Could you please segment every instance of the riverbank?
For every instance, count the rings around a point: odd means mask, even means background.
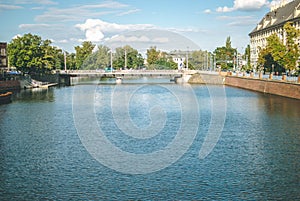
[[[276,80],[268,78],[263,78],[262,76],[256,77],[252,75],[248,76],[243,75],[239,76],[240,75],[224,74],[203,73],[199,74],[200,73],[192,75],[192,76],[187,83],[194,84],[211,84],[226,85],[245,89],[269,94],[277,95],[281,96],[300,100],[300,82],[290,82],[286,80],[286,77],[283,77],[283,80]]]
[[[21,85],[19,80],[8,80],[4,81],[0,81],[0,91],[10,91],[19,90],[21,89]]]
[[[226,76],[225,81],[225,85],[237,87],[241,88],[260,92],[270,94],[282,96],[291,98],[298,99],[300,100],[300,84],[298,83],[292,83],[284,81],[271,80],[267,79],[261,79],[246,77]]]

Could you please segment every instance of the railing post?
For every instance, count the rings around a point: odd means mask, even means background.
[[[282,81],[286,81],[286,74],[282,74]]]
[[[271,81],[273,79],[273,75],[274,74],[270,73],[269,78]]]

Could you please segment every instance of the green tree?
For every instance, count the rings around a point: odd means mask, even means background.
[[[243,68],[245,70],[250,70],[250,65],[251,67],[250,62],[250,55],[251,57],[250,53],[251,54],[250,47],[249,43],[245,49],[244,56],[243,54],[243,59],[245,59],[246,63],[245,67],[244,65]]]
[[[65,55],[66,53],[66,65],[67,69],[71,70],[75,70],[76,68],[76,54],[74,53],[70,53],[66,52]]]
[[[76,64],[76,69],[80,69],[84,66],[82,66],[85,60],[91,55],[93,50],[95,46],[92,42],[88,41],[83,41],[85,42],[82,42],[81,46],[77,46],[75,47],[76,55],[76,60],[75,58]]]
[[[43,44],[42,43],[43,59],[42,57],[43,66],[46,70],[47,71],[59,69],[62,69],[64,62],[64,58],[62,50],[50,45],[51,43],[51,41],[49,40],[45,40]]]
[[[285,70],[292,71],[297,70],[297,62],[300,55],[298,45],[296,40],[299,36],[299,32],[296,28],[292,26],[292,22],[287,22],[284,26],[284,30],[286,34],[286,43],[284,44],[282,40],[275,34],[273,34],[267,38],[267,46],[260,51],[258,64],[266,66],[270,71],[284,72]]]
[[[150,47],[150,49],[147,49],[147,62],[149,66],[150,66],[156,63],[159,58],[160,51],[157,50],[156,47]]]
[[[231,41],[230,37],[227,37],[226,41],[225,46],[221,47],[217,47],[214,52],[215,58],[216,56],[216,61],[217,65],[221,65],[221,68],[224,69],[232,69],[234,64],[235,57],[237,53],[237,50],[231,46]]]
[[[284,68],[290,71],[295,71],[297,68],[297,62],[299,58],[300,54],[299,51],[299,47],[296,40],[300,37],[299,30],[297,30],[292,24],[292,22],[288,22],[284,25],[284,29],[286,33],[286,49],[285,54],[283,60]]]
[[[58,54],[60,50],[56,48],[51,46],[51,40],[44,40],[39,36],[29,33],[22,36],[19,36],[13,39],[8,45],[8,49],[9,59],[10,65],[16,67],[19,71],[30,73],[28,74],[45,73],[56,68],[56,65],[60,65],[61,62],[59,58]]]
[[[82,65],[82,69],[87,69],[91,70],[100,69],[104,69],[108,66],[110,65],[110,55],[109,53],[110,49],[106,46],[100,45],[99,47],[98,45],[98,50],[87,57],[84,61]]]
[[[178,68],[177,64],[174,62],[172,56],[171,56],[165,52],[161,52],[159,57],[157,61],[156,61],[154,65],[155,67],[155,69],[162,69],[169,70],[173,70]]]
[[[101,45],[97,47],[99,48],[98,49],[96,53],[97,55],[96,66],[98,67],[95,69],[101,68],[99,69],[104,69],[108,66],[110,65],[110,48],[106,46]]]
[[[268,72],[269,71],[283,72],[286,70],[293,71],[297,70],[297,63],[300,55],[299,52],[299,47],[297,43],[297,39],[299,38],[299,30],[292,26],[292,22],[287,22],[283,27],[286,34],[286,43],[284,44],[282,40],[275,34],[273,34],[267,38],[267,46],[260,50],[258,62],[260,66],[264,65]]]
[[[198,69],[203,69],[205,65],[205,58],[206,56],[204,51],[200,50],[196,51],[194,51],[191,53],[191,57],[189,59],[189,68],[193,69],[190,67],[194,66],[192,67]]]
[[[113,66],[117,68],[131,68],[136,69],[144,65],[144,60],[141,54],[137,50],[133,48],[128,45],[125,45],[127,46],[117,48],[116,50],[114,63]]]
[[[147,50],[147,58],[148,68],[151,69],[169,69],[169,70],[178,68],[177,63],[174,62],[173,59],[172,55],[182,54],[181,52],[173,51],[175,52],[170,52],[170,54],[157,50],[156,47],[149,47],[151,48]]]

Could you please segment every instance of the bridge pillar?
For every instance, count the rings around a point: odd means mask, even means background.
[[[181,83],[188,83],[188,82],[192,75],[188,74],[184,74],[180,77],[175,77],[175,82],[180,84]]]
[[[59,85],[71,86],[71,76],[69,75],[60,75],[59,78]]]

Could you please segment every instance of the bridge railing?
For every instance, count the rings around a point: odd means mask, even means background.
[[[112,73],[116,74],[120,73],[125,74],[148,74],[146,73],[153,74],[177,74],[188,73],[192,73],[195,71],[188,71],[170,70],[115,70],[111,71],[99,70],[62,70],[61,69],[60,74],[107,74]]]

